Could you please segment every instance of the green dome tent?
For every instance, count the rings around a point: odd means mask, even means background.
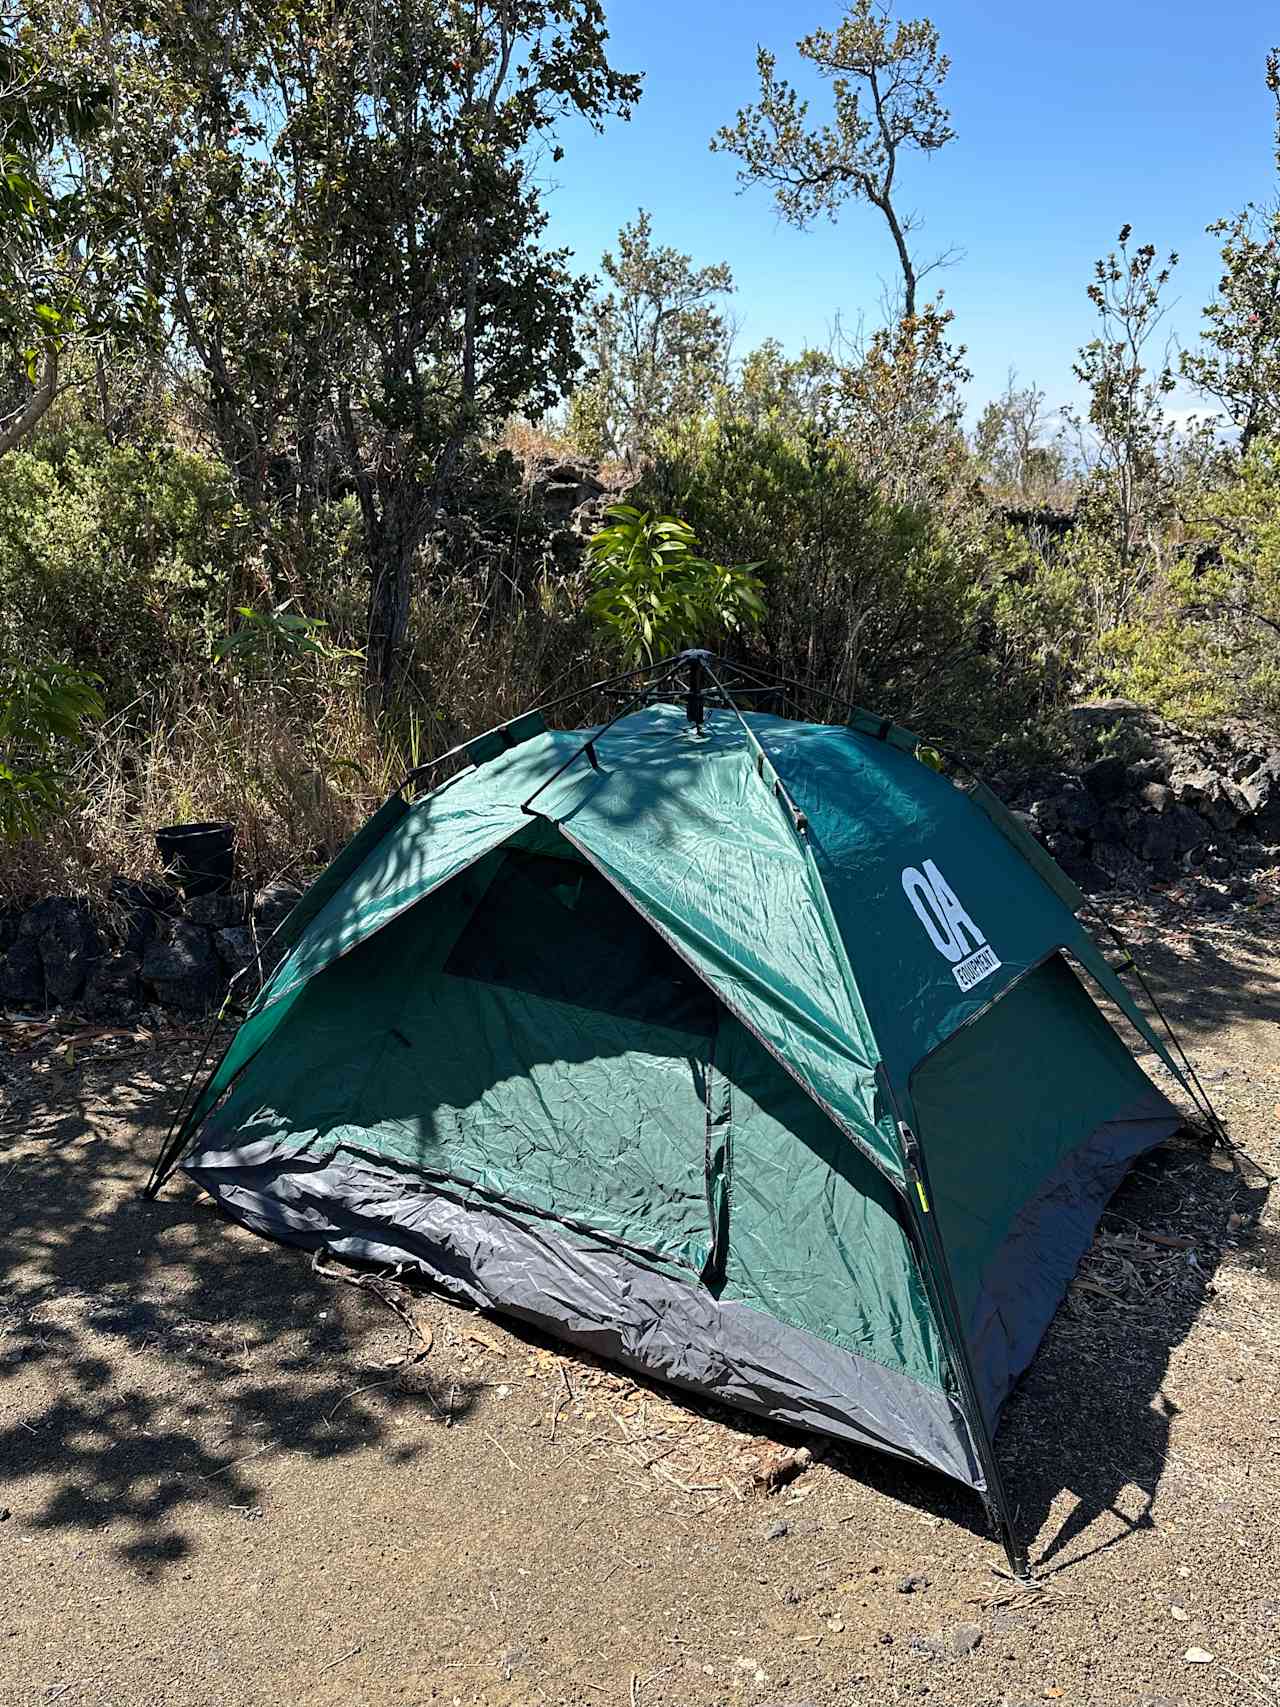
[[[633,1368],[777,1421],[899,1454],[954,1477],[986,1498],[1018,1574],[1025,1572],[990,1444],[1001,1405],[1037,1347],[1110,1196],[1134,1157],[1180,1125],[1088,993],[1100,987],[1181,1079],[1181,1071],[1075,914],[1082,897],[1019,824],[979,785],[964,791],[918,757],[914,737],[863,712],[836,727],[740,710],[754,691],[710,653],[692,653],[641,678],[640,704],[596,731],[552,731],[533,713],[468,745],[459,772],[411,804],[397,792],[310,890],[283,929],[289,950],[157,1163],[152,1194],[176,1162],[248,1227],[305,1247],[415,1268],[458,1298],[512,1315]],[[676,687],[688,705],[651,702]]]

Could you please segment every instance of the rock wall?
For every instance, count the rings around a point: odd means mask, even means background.
[[[1199,735],[1177,729],[1130,701],[1112,700],[1075,708],[1070,714],[1076,763],[1056,769],[1006,773],[989,779],[1060,865],[1087,891],[1134,890],[1179,879],[1192,879],[1199,899],[1208,907],[1226,907],[1245,892],[1243,873],[1280,860],[1280,749],[1268,730],[1236,723]]]
[[[0,917],[0,1007],[27,1012],[74,1006],[92,1019],[113,1021],[130,1018],[150,1006],[174,1016],[197,1017],[220,1006],[233,975],[248,967],[239,985],[250,995],[279,959],[268,941],[302,894],[290,884],[274,883],[255,893],[243,890],[185,900],[174,887],[118,881],[113,885],[112,905],[99,917],[79,899],[50,897],[21,912]]]

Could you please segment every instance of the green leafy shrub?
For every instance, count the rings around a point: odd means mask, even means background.
[[[698,539],[690,525],[672,516],[641,511],[630,505],[615,505],[605,513],[611,524],[594,535],[588,549],[594,588],[587,607],[596,622],[615,637],[629,663],[651,662],[701,642],[708,642],[758,625],[766,615],[758,562],[729,566],[709,561],[700,554]]]
[[[922,733],[968,746],[984,744],[1026,714],[1026,685],[1010,676],[995,612],[996,581],[988,565],[989,544],[980,515],[956,512],[944,522],[922,507],[896,503],[877,490],[842,444],[817,434],[788,433],[767,421],[728,419],[689,426],[663,439],[656,465],[641,489],[642,500],[681,513],[716,557],[764,564],[770,590],[767,618],[739,643],[783,674],[816,684],[842,699],[886,711]],[[805,707],[809,715],[825,714],[816,695]],[[825,713],[838,720],[840,707],[833,699]]]
[[[39,831],[65,805],[67,758],[89,721],[102,715],[103,705],[96,677],[47,659],[32,663],[0,658],[0,839],[11,842]]]
[[[98,672],[108,708],[118,709],[208,649],[213,636],[226,630],[228,609],[246,569],[243,522],[223,476],[202,457],[173,445],[115,446],[97,429],[77,425],[35,440],[0,460],[0,633],[13,655],[48,655]]]

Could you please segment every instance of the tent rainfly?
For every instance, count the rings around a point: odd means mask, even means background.
[[[157,1160],[150,1196],[177,1164],[247,1227],[302,1247],[415,1269],[456,1297],[512,1316],[624,1365],[755,1414],[932,1466],[982,1495],[1018,1577],[1028,1571],[991,1444],[1001,1406],[1044,1334],[1110,1196],[1135,1157],[1176,1130],[1181,1117],[1147,1078],[1088,992],[1100,988],[1194,1095],[1186,1074],[1077,917],[1081,894],[988,790],[940,775],[906,730],[856,709],[838,726],[741,710],[769,684],[707,652],[631,673],[636,692],[611,723],[589,731],[549,730],[535,711],[458,749],[461,770],[410,803],[408,778],[300,902],[281,932],[288,951]]]

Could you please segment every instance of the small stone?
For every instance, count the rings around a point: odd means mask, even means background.
[[[122,952],[101,958],[89,973],[83,1003],[86,1015],[91,1018],[102,1019],[125,1015],[136,1005],[140,995],[139,984],[140,962],[137,954]]]
[[[918,1634],[911,1637],[910,1650],[919,1657],[933,1661],[939,1661],[948,1657],[950,1652],[949,1645],[945,1634],[940,1631],[927,1634]]]
[[[37,903],[24,915],[19,928],[19,938],[36,941],[40,954],[48,997],[54,1003],[71,1001],[83,990],[86,977],[101,955],[101,939],[92,917],[81,903],[65,897],[51,897]]]
[[[786,1521],[780,1520],[773,1523],[766,1532],[765,1539],[770,1541],[785,1538],[789,1533],[789,1525]]]
[[[1202,1648],[1192,1647],[1185,1652],[1184,1659],[1186,1663],[1195,1664],[1209,1664],[1214,1662],[1214,1655]]]
[[[951,1632],[951,1647],[957,1655],[964,1656],[973,1653],[981,1643],[983,1634],[981,1626],[972,1622],[966,1622],[956,1625]]]
[[[910,1594],[928,1589],[929,1583],[928,1577],[920,1574],[909,1574],[901,1579],[897,1585],[897,1592],[901,1594]]]
[[[836,1633],[840,1633],[844,1631],[845,1626],[843,1618],[837,1615],[827,1619],[827,1628]]]
[[[214,929],[231,928],[241,925],[246,915],[247,901],[243,893],[233,891],[192,897],[186,904],[187,917],[191,923]]]
[[[1172,789],[1158,782],[1148,782],[1140,788],[1138,796],[1142,803],[1151,810],[1162,813],[1167,812],[1174,803],[1175,797]]]
[[[158,1001],[164,1007],[188,1014],[200,1014],[215,1005],[220,995],[223,975],[210,935],[202,928],[180,920],[166,921],[164,931],[147,949],[141,968],[143,980],[154,988]]]
[[[214,947],[219,959],[231,974],[235,974],[252,962],[255,956],[256,940],[253,930],[244,926],[231,926],[214,931]]]
[[[266,886],[255,895],[253,903],[253,916],[260,937],[265,938],[270,936],[292,911],[302,897],[302,889],[282,881],[276,881]]]
[[[1170,1609],[1171,1615],[1175,1621],[1184,1622],[1188,1621],[1189,1615],[1185,1609],[1178,1605],[1172,1605]]]
[[[0,1507],[0,1522],[8,1521],[12,1514],[11,1509],[7,1507]]]
[[[1128,766],[1122,758],[1112,756],[1100,759],[1088,766],[1082,774],[1085,786],[1095,800],[1105,802],[1118,798],[1125,790],[1128,784]]]

